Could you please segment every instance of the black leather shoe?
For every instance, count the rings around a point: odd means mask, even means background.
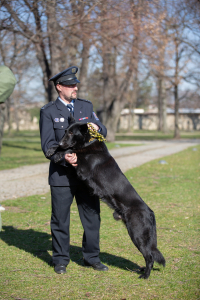
[[[100,262],[92,264],[90,264],[86,261],[84,259],[84,265],[87,267],[91,267],[95,270],[102,271],[108,271],[108,267],[103,264]]]
[[[58,274],[62,274],[66,273],[66,266],[62,264],[58,264],[54,266],[54,271]]]

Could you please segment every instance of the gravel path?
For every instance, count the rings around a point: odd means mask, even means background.
[[[0,180],[1,184],[0,191],[0,202],[9,199],[14,199],[20,197],[28,196],[38,194],[43,194],[49,191],[48,178],[48,172],[49,162],[46,163],[22,167],[14,169],[0,171]],[[173,154],[181,151],[191,146],[194,146],[200,144],[200,140],[194,140],[176,141],[153,141],[149,142],[145,141],[138,141],[140,142],[133,141],[129,143],[135,143],[142,144],[135,147],[116,148],[110,151],[111,155],[115,158],[122,171],[124,172],[132,168],[137,167],[149,161]],[[125,142],[126,144],[129,142]]]

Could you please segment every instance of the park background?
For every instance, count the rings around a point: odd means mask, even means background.
[[[109,0],[90,1],[66,0],[18,0],[1,1],[0,10],[0,63],[9,67],[17,78],[17,84],[13,94],[6,102],[6,106],[0,105],[1,113],[5,118],[0,123],[0,139],[6,119],[6,129],[11,130],[27,129],[26,124],[28,120],[32,122],[29,129],[34,128],[39,119],[39,110],[45,103],[56,100],[57,95],[52,82],[48,82],[49,78],[70,66],[75,65],[79,66],[78,78],[81,82],[79,89],[79,97],[92,101],[95,110],[102,122],[108,129],[107,141],[114,141],[116,132],[121,128],[123,132],[131,132],[135,129],[154,129],[165,133],[172,131],[175,138],[180,138],[180,128],[188,131],[200,129],[200,88],[199,84],[200,50],[199,46],[200,28],[200,4],[198,0],[183,1],[161,0],[146,1],[142,0],[127,0],[123,1]],[[184,127],[181,120],[183,114],[187,116]],[[174,116],[169,122],[169,113]],[[138,116],[138,109],[144,113]],[[125,115],[122,121],[122,110]]]

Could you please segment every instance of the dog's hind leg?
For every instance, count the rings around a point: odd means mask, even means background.
[[[146,263],[146,267],[142,270],[144,270],[144,274],[140,275],[139,279],[140,278],[143,279],[147,279],[150,275],[151,271],[153,267],[154,261],[153,257],[151,253],[146,255],[143,254],[145,253],[142,253],[143,251],[140,250],[141,252],[143,255]]]
[[[141,226],[137,226],[139,225],[135,223],[135,226],[133,226],[133,222],[127,222],[125,223],[128,230],[129,236],[130,236],[132,241],[137,248],[142,254],[144,258],[146,263],[146,267],[144,269],[144,274],[142,274],[139,278],[147,279],[150,275],[151,271],[153,267],[154,262],[154,258],[152,254],[151,247],[151,237],[149,236],[149,232],[148,227],[145,231],[144,228],[141,233]],[[129,223],[128,227],[127,224],[127,223]]]

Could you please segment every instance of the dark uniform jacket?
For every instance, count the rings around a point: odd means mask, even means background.
[[[55,102],[51,102],[42,107],[40,113],[40,128],[41,144],[44,155],[50,147],[57,145],[63,136],[64,136],[65,130],[69,125],[68,121],[70,113],[67,107],[58,99]],[[78,184],[74,167],[65,161],[64,156],[62,160],[58,163],[54,163],[54,157],[52,155],[49,170],[49,184],[53,186],[67,186],[74,185]],[[101,133],[105,137],[107,133],[106,127],[101,124],[101,123],[93,111],[93,106],[90,101],[77,98],[74,104],[74,117],[76,121],[85,123],[92,122],[98,125],[101,129]]]

